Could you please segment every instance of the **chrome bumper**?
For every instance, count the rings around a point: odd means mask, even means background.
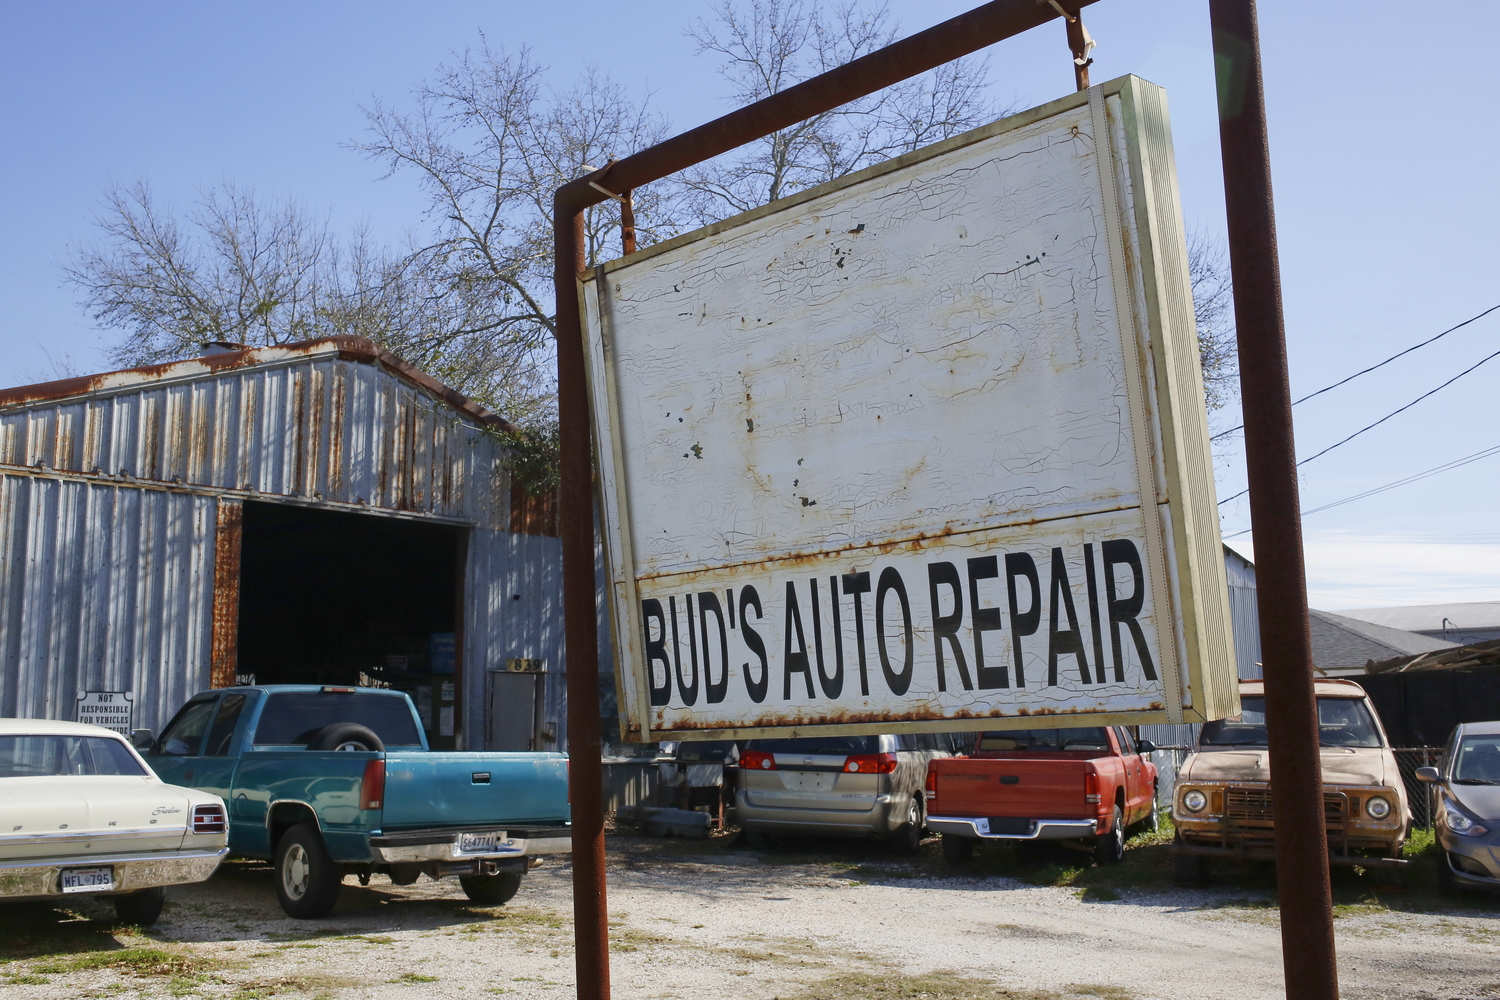
[[[208,851],[185,851],[27,859],[0,862],[0,898],[10,901],[55,898],[63,895],[60,886],[60,871],[65,868],[112,867],[115,886],[105,894],[127,893],[146,888],[204,881],[212,875],[228,851],[227,847]]]
[[[1045,819],[1033,820],[1027,833],[990,833],[988,817],[962,817],[928,816],[927,825],[932,832],[981,839],[1012,840],[1037,840],[1070,839],[1096,836],[1098,824],[1096,820],[1075,820]]]
[[[547,854],[571,853],[571,830],[565,827],[511,829],[504,833],[495,851],[461,852],[458,845],[460,831],[406,831],[371,838],[370,844],[373,863],[396,864],[430,862],[465,862],[537,856]],[[492,827],[480,832],[488,832]]]

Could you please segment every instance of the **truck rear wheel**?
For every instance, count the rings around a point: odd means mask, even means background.
[[[500,872],[492,875],[460,876],[460,883],[467,897],[474,903],[488,906],[503,905],[516,895],[521,885],[522,873],[516,872]]]
[[[155,923],[159,917],[164,905],[164,889],[159,886],[111,897],[118,917],[122,922],[144,926],[149,926]]]
[[[975,841],[970,838],[944,833],[941,838],[942,851],[945,862],[951,865],[963,865],[972,859],[975,847]]]
[[[921,800],[913,796],[910,802],[905,822],[892,835],[891,840],[893,845],[900,853],[914,855],[919,853],[925,821],[925,812],[922,807]]]
[[[334,908],[342,883],[342,871],[329,855],[316,826],[310,823],[299,823],[287,830],[277,848],[274,864],[276,888],[280,905],[286,914],[296,919],[315,919],[326,915]]]
[[[1125,842],[1124,813],[1120,805],[1116,804],[1113,812],[1111,830],[1097,838],[1094,853],[1095,861],[1101,865],[1120,863],[1123,859]]]

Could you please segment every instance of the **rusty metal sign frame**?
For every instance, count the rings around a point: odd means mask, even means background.
[[[1336,1000],[1338,991],[1317,731],[1291,409],[1255,0],[1208,0],[1213,31],[1230,255],[1239,292],[1235,300],[1252,522],[1257,530],[1258,590],[1272,763],[1282,777],[1275,806],[1285,982],[1289,1000]],[[560,426],[560,504],[573,814],[573,871],[577,996],[600,1000],[610,997],[594,566],[592,436],[576,278],[586,269],[583,211],[615,192],[626,198],[632,190],[798,122],[1053,20],[1064,19],[1080,89],[1087,85],[1088,54],[1079,14],[1092,0],[997,0],[564,185],[554,195],[556,327]]]
[[[1164,91],[1128,75],[1053,101],[597,266],[580,279],[580,309],[592,394],[598,485],[623,740],[631,742],[702,738],[735,739],[795,735],[811,725],[828,734],[972,730],[1055,724],[1063,716],[1027,714],[1026,706],[1061,712],[1072,725],[1179,723],[1233,714],[1237,701],[1205,415],[1201,399],[1185,249],[1181,239]],[[896,175],[908,187],[918,171],[960,169],[952,160],[989,147],[1000,141],[1054,123],[1059,135],[1084,123],[1096,140],[1086,188],[1097,201],[1112,288],[1108,292],[1118,337],[1117,351],[1094,363],[1122,371],[1122,405],[1129,414],[1130,441],[1123,443],[1139,503],[1141,555],[1156,639],[1152,651],[1159,680],[1130,707],[1101,710],[1059,708],[1055,700],[1023,702],[1021,713],[989,714],[966,706],[960,715],[867,712],[870,717],[839,722],[812,718],[788,705],[775,721],[682,727],[656,722],[664,707],[651,705],[643,671],[646,665],[629,481],[650,482],[640,454],[624,452],[620,387],[627,370],[656,371],[641,357],[621,362],[613,301],[621,279],[637,289],[654,278],[637,270],[662,257],[678,266],[773,228],[841,213]],[[688,570],[693,590],[721,588],[750,569],[757,585],[785,559],[809,556],[854,566],[874,546],[889,559],[913,545],[931,558],[949,558],[941,543],[968,539],[1018,530],[950,522],[927,524],[914,543],[886,536],[824,551],[816,529],[796,546],[798,557],[765,553],[734,563],[735,569]],[[1097,517],[1119,517],[1123,511],[1071,513],[1021,508],[999,520],[1012,524],[1082,525]],[[675,307],[660,316],[635,322],[655,331]],[[775,314],[781,338],[798,338]],[[637,396],[651,385],[628,378]],[[734,608],[728,608],[729,635],[735,634]],[[973,554],[992,550],[979,542]],[[1089,697],[1087,686],[1071,697]]]

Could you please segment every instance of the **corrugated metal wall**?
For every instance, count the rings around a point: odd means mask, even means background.
[[[0,716],[72,718],[79,690],[134,691],[134,724],[158,729],[191,693],[208,686],[212,606],[215,501],[210,497],[6,474],[0,480]]]
[[[488,671],[504,669],[507,658],[543,659],[547,672],[544,717],[559,739],[545,749],[566,749],[567,724],[563,637],[561,544],[557,538],[483,531],[471,533],[465,586],[464,683],[465,746],[485,750],[485,702],[488,690]]]
[[[1262,678],[1260,635],[1254,565],[1226,546],[1224,552],[1235,653],[1239,678],[1243,680]]]
[[[510,657],[543,658],[549,670],[546,713],[566,748],[560,545],[556,538],[511,533],[511,484],[502,464],[506,445],[472,418],[378,365],[339,355],[339,345],[319,342],[294,358],[208,371],[191,365],[148,379],[54,401],[33,398],[0,411],[0,716],[74,718],[76,694],[82,689],[135,691],[134,725],[158,730],[189,695],[209,686],[214,610],[216,508],[220,497],[284,501],[329,509],[435,519],[471,528],[465,584],[464,744],[483,744],[486,670]]]
[[[504,531],[509,526],[509,482],[495,482],[503,445],[450,407],[375,366],[325,354],[177,380],[121,388],[54,403],[34,403],[0,412],[0,464],[91,476],[119,482],[141,481],[197,487],[249,497],[285,497],[432,515]]]

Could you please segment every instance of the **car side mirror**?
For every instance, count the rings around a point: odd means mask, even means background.
[[[148,729],[135,729],[130,731],[129,739],[132,746],[136,749],[143,752],[149,750],[154,743],[154,734],[152,730]]]
[[[1416,768],[1415,776],[1419,781],[1427,783],[1435,783],[1440,781],[1440,774],[1437,768],[1429,766]]]
[[[1136,744],[1137,750],[1139,754],[1148,754],[1156,752],[1157,748],[1152,741],[1144,739],[1137,739]]]

